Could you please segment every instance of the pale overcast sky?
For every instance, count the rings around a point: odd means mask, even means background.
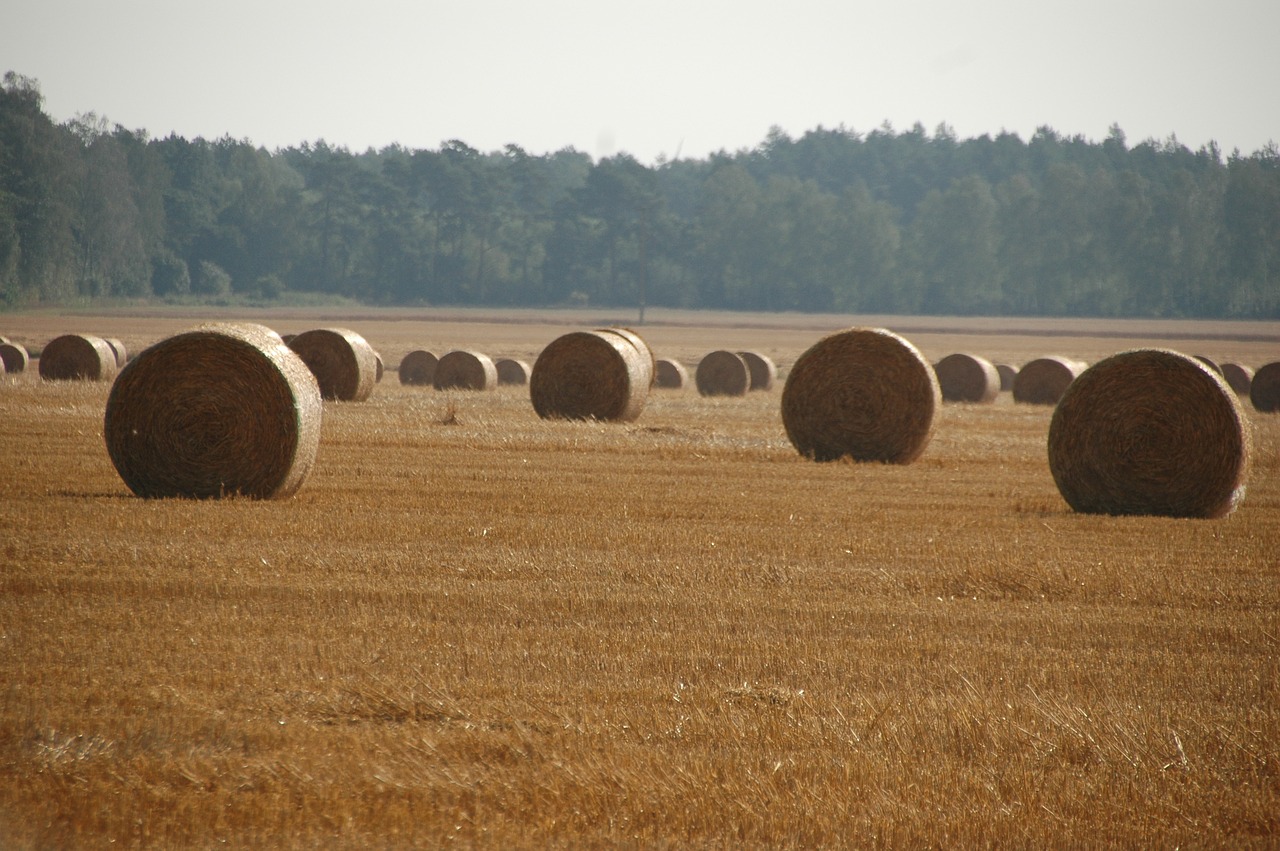
[[[152,136],[233,137],[274,149],[322,139],[358,152],[393,144],[429,149],[455,137],[485,152],[513,142],[538,155],[570,146],[596,157],[627,151],[644,162],[756,147],[774,124],[796,137],[819,125],[869,131],[888,121],[900,132],[920,121],[929,132],[946,121],[961,139],[1008,130],[1028,140],[1038,125],[1100,141],[1118,123],[1131,143],[1174,136],[1193,150],[1213,140],[1224,152],[1253,153],[1280,136],[1280,3],[1275,0],[1053,0],[900,0],[832,2],[817,0],[651,0],[645,3],[580,0],[362,0],[219,0],[195,4],[182,0],[4,0],[0,26],[0,68],[39,80],[47,114],[59,122],[89,111]]]

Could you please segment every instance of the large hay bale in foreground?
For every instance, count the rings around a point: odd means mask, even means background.
[[[1014,400],[1019,403],[1032,404],[1055,405],[1072,382],[1086,367],[1085,363],[1062,357],[1048,356],[1035,359],[1023,366],[1015,379],[1012,391]]]
[[[217,324],[202,326],[163,340],[140,352],[121,372],[109,393],[104,420],[104,435],[110,458],[127,486],[138,496],[208,498],[237,495],[259,498],[284,498],[296,493],[313,467],[320,436],[322,402],[318,384],[311,370],[273,331],[254,324]]]
[[[20,344],[10,342],[0,343],[0,361],[3,365],[4,371],[11,374],[24,372],[29,365],[30,360],[28,351]]]
[[[1248,395],[1254,375],[1254,370],[1246,365],[1233,362],[1226,362],[1221,365],[1222,375],[1229,385],[1238,395]]]
[[[656,363],[655,378],[655,386],[667,389],[682,389],[688,384],[688,374],[686,369],[679,361],[672,359],[658,359]]]
[[[738,354],[747,365],[750,378],[749,391],[768,391],[773,388],[777,375],[777,368],[774,362],[766,355],[753,351],[739,351]]]
[[[524,360],[509,358],[502,358],[495,362],[497,373],[497,381],[499,385],[523,386],[527,385],[531,368]]]
[[[437,356],[427,350],[414,350],[405,355],[398,368],[400,384],[417,386],[426,385],[433,385],[435,372],[438,362]]]
[[[498,379],[496,367],[491,358],[479,352],[468,350],[456,350],[443,355],[437,364],[432,383],[437,390],[457,389],[482,391],[495,389]]]
[[[616,334],[622,337],[632,344],[643,357],[646,364],[645,379],[651,388],[656,380],[656,359],[652,349],[639,334],[628,328],[615,326],[606,328],[594,329],[599,332]]]
[[[86,335],[63,335],[49,342],[44,348],[38,360],[39,374],[44,380],[94,380],[109,381],[115,377],[118,370],[114,352],[103,338]]]
[[[749,391],[751,384],[750,368],[739,353],[723,350],[717,350],[709,353],[702,358],[695,371],[695,385],[702,396],[743,396]]]
[[[823,338],[803,353],[789,371],[782,394],[782,420],[789,439],[801,454],[822,462],[847,457],[860,461],[876,461],[904,464],[917,459],[932,438],[936,413],[941,404],[940,389],[932,366],[909,341],[887,330],[876,328],[851,328]]]
[[[943,400],[948,401],[974,403],[992,403],[999,393],[1001,381],[996,367],[988,360],[980,356],[964,353],[954,353],[945,357],[934,366]]]
[[[584,419],[625,422],[635,420],[644,409],[651,383],[651,367],[648,355],[622,335],[606,331],[577,331],[558,337],[540,353],[533,366],[529,384],[531,401],[536,412],[541,418]]]
[[[376,356],[374,350],[363,336],[346,328],[323,328],[306,331],[296,336],[287,344],[302,360],[316,377],[323,399],[363,402],[368,399],[376,382]]]
[[[1074,510],[1087,513],[1213,518],[1229,515],[1244,495],[1251,446],[1249,426],[1234,392],[1211,369],[1193,357],[1165,349],[1144,349],[1117,353],[1084,370],[1066,390],[1053,413],[1048,436],[1049,466],[1060,493]]]
[[[123,368],[128,361],[128,353],[125,345],[119,338],[103,338],[111,349],[116,361],[117,369]]]
[[[1008,392],[1012,391],[1018,370],[1015,366],[1008,364],[1001,363],[995,365],[1000,381],[1000,392]]]
[[[1280,412],[1280,361],[1265,364],[1254,373],[1249,392],[1251,401],[1256,410],[1269,413]]]

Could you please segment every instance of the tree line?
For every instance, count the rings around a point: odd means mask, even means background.
[[[38,82],[9,71],[0,90],[0,309],[104,299],[272,300],[305,294],[392,305],[590,305],[685,308],[818,312],[1280,318],[1280,148],[1224,156],[1213,143],[1193,152],[1173,138],[1130,145],[1118,126],[1099,143],[1040,127],[1028,141],[1011,132],[960,140],[947,125],[898,131],[887,124],[867,133],[819,127],[795,138],[775,129],[755,148],[646,165],[625,154],[594,160],[573,148],[536,156],[514,144],[486,153],[454,139],[431,151],[394,146],[358,153],[320,141],[270,152],[243,139],[153,139],[89,113],[58,125],[45,114]]]

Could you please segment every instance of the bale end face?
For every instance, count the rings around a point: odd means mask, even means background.
[[[419,386],[433,386],[435,372],[439,359],[431,352],[424,350],[415,350],[408,353],[402,360],[398,369],[399,379],[402,385]]]
[[[453,389],[482,391],[493,389],[497,384],[497,373],[495,364],[487,355],[465,349],[446,353],[437,363],[432,383],[437,390]]]
[[[530,366],[523,360],[511,358],[501,358],[494,363],[497,373],[497,381],[498,385],[515,386],[525,386],[529,382]]]
[[[49,342],[42,351],[38,362],[40,378],[47,380],[76,380],[111,381],[117,374],[116,356],[108,343],[100,337],[85,335],[63,335]]]
[[[1273,413],[1280,412],[1280,361],[1275,361],[1267,364],[1258,369],[1254,375],[1250,385],[1249,395],[1252,403],[1256,410],[1266,413]]]
[[[751,386],[751,377],[750,368],[744,358],[738,353],[724,350],[717,350],[709,353],[702,358],[695,372],[695,383],[700,394],[704,396],[727,396],[734,397],[746,395]]]
[[[368,399],[376,382],[377,358],[375,351],[363,336],[346,328],[325,328],[310,330],[297,335],[287,344],[302,360],[316,377],[322,396],[327,399],[345,401],[364,401]]]
[[[964,353],[957,353],[946,356],[934,366],[943,400],[948,401],[983,404],[991,403],[997,398],[1001,384],[1000,374],[991,362],[980,356]]]
[[[606,331],[581,331],[566,334],[556,339],[541,352],[533,365],[529,384],[531,401],[536,413],[544,419],[587,419],[627,422],[638,418],[645,405],[652,380],[650,354],[640,349],[624,336]]]
[[[686,368],[678,361],[671,359],[658,359],[656,363],[655,380],[655,386],[659,388],[672,389],[682,389],[688,384],[688,374]]]

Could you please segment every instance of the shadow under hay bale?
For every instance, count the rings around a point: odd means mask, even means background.
[[[919,457],[932,438],[936,413],[941,405],[941,392],[932,366],[909,341],[887,330],[876,328],[853,328],[825,337],[800,355],[785,380],[782,398],[782,419],[788,437],[800,454],[822,462],[848,457],[854,460],[907,464]]]
[[[525,361],[511,358],[501,358],[494,363],[497,371],[497,381],[499,385],[522,386],[527,385],[530,371],[530,367]]]
[[[0,343],[0,361],[3,365],[5,373],[15,374],[25,372],[30,362],[29,352],[22,345],[11,342]]]
[[[1254,373],[1249,392],[1251,402],[1256,410],[1267,413],[1280,412],[1280,361],[1265,364]]]
[[[643,410],[651,384],[650,355],[622,335],[608,331],[579,331],[563,335],[544,348],[534,363],[529,384],[531,401],[536,413],[544,419],[590,419],[625,422],[635,420]]]
[[[437,390],[447,390],[452,389],[481,391],[492,390],[497,386],[498,380],[495,364],[486,354],[468,350],[456,350],[448,353],[441,357],[436,367],[432,383]]]
[[[768,391],[773,388],[777,375],[777,368],[773,361],[767,356],[754,351],[741,351],[737,353],[747,365],[750,379],[748,391]]]
[[[995,365],[999,376],[1001,392],[1008,392],[1012,391],[1018,370],[1015,366],[1008,364],[1001,363]]]
[[[1237,394],[1246,396],[1249,394],[1254,372],[1252,368],[1235,362],[1221,363],[1221,373],[1228,384]]]
[[[49,342],[44,348],[38,361],[39,373],[43,380],[82,380],[111,381],[118,371],[114,352],[104,339],[99,337],[84,335],[63,335]]]
[[[399,380],[402,385],[420,386],[433,385],[435,372],[438,362],[437,356],[427,350],[414,350],[405,355],[398,368]]]
[[[1055,405],[1071,383],[1086,367],[1085,363],[1062,357],[1048,356],[1033,360],[1022,367],[1016,376],[1012,390],[1014,401],[1026,404]]]
[[[1048,449],[1050,470],[1063,498],[1077,512],[1120,515],[1154,515],[1193,518],[1217,518],[1231,513],[1243,497],[1248,473],[1251,444],[1249,426],[1236,395],[1217,374],[1197,359],[1166,349],[1141,349],[1114,354],[1083,371],[1061,397],[1050,423]]]
[[[360,334],[345,328],[312,329],[297,335],[287,344],[302,360],[316,377],[322,397],[326,399],[358,402],[368,400],[376,381],[376,356],[374,350]]]
[[[991,362],[979,356],[965,353],[955,353],[945,357],[934,366],[943,400],[947,401],[984,404],[993,402],[999,393],[1001,381],[999,372]]]
[[[210,324],[167,338],[142,351],[122,370],[109,395],[104,420],[104,436],[110,458],[127,486],[138,496],[208,498],[237,495],[259,498],[285,498],[297,492],[313,467],[320,436],[322,404],[318,383],[310,369],[277,335],[260,325],[247,324]]]
[[[678,361],[671,359],[658,359],[656,363],[655,380],[655,387],[666,389],[682,389],[688,384],[688,374],[686,368]]]
[[[702,396],[744,396],[751,387],[750,367],[739,353],[723,350],[717,350],[709,353],[702,358],[695,371],[695,385]]]

